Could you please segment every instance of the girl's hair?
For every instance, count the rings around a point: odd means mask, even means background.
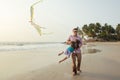
[[[76,42],[72,41],[71,44],[71,48],[72,46],[75,50],[76,46]]]
[[[76,49],[80,48],[79,47],[80,41],[78,40],[76,40]]]
[[[72,41],[71,43],[71,47],[75,48],[73,49],[78,49],[79,47],[80,41],[78,40],[75,41],[77,42]]]

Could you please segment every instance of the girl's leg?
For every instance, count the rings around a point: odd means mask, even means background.
[[[62,52],[58,54],[58,56],[62,55],[64,52],[63,50]]]
[[[67,59],[69,58],[66,57],[59,61],[59,63],[60,63],[66,60]]]

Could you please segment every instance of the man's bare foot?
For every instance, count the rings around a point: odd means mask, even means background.
[[[82,70],[78,69],[79,72],[82,72]]]
[[[73,76],[76,76],[78,74],[74,72],[73,71]]]
[[[73,70],[73,76],[77,75],[77,70]]]

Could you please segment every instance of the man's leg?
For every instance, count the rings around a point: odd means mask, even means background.
[[[72,65],[73,69],[74,74],[77,74],[76,65],[76,54],[74,52],[72,55],[72,63],[73,67]]]
[[[76,56],[77,54],[77,70],[81,72],[80,68],[81,66],[81,60],[82,56],[81,58],[81,53],[77,53]]]

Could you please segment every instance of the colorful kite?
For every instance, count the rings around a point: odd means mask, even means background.
[[[41,36],[42,35],[41,28],[45,29],[45,28],[40,26],[40,25],[37,24],[32,21],[30,21],[31,25],[35,27],[35,28],[38,32],[40,35]]]
[[[43,0],[41,0],[33,4],[30,8],[31,17],[30,18],[31,19],[30,22],[32,26],[34,26],[37,31],[40,34],[40,37],[42,34],[46,34],[46,33],[43,33],[41,32],[41,29],[46,29],[44,27],[42,27],[38,24],[34,22],[34,7],[36,5],[43,1]],[[47,34],[48,34],[48,33]],[[51,34],[51,33],[50,34]]]
[[[38,4],[44,0],[41,0],[37,2],[32,5],[31,5],[30,9],[31,17],[31,21],[33,21],[34,17],[34,6]]]
[[[53,33],[51,32],[49,33],[42,33],[41,29],[47,29],[43,27],[42,27],[38,24],[34,22],[34,6],[38,4],[44,0],[41,0],[37,2],[32,5],[31,4],[30,11],[31,15],[30,19],[32,19],[30,21],[31,25],[35,27],[35,28],[41,37],[42,34],[46,35],[47,34],[48,35]]]

